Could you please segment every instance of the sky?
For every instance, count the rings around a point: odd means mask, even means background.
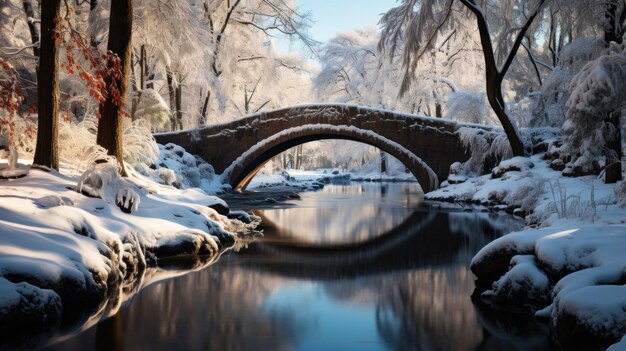
[[[313,21],[313,26],[308,30],[312,38],[323,43],[329,40],[338,32],[343,32],[365,27],[370,26],[377,26],[379,20],[382,13],[397,5],[396,0],[298,0],[301,12],[309,12]],[[276,43],[278,48],[282,51],[298,51],[302,49],[296,44],[290,44],[288,39],[279,38]]]

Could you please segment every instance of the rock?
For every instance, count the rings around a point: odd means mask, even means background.
[[[117,207],[123,212],[129,214],[137,210],[140,202],[140,198],[138,194],[133,190],[129,188],[119,189],[115,202]]]
[[[225,205],[221,203],[215,203],[217,204],[210,205],[207,207],[211,208],[217,212],[218,212],[218,214],[226,216],[228,215],[230,211],[227,205]]]
[[[69,198],[64,196],[54,195],[48,195],[50,196],[45,196],[41,198],[34,200],[34,202],[38,207],[43,208],[50,208],[60,206],[74,206],[73,201]]]
[[[467,177],[460,175],[454,175],[452,174],[448,176],[447,180],[448,184],[459,184],[463,183],[467,181]]]
[[[187,255],[196,255],[200,252],[201,242],[197,236],[188,234],[180,234],[171,238],[165,238],[161,239],[157,242],[157,246],[154,250],[154,253],[158,259]]]
[[[565,167],[562,172],[561,171],[562,176],[569,177],[574,177],[574,168],[572,164],[570,163],[566,165],[565,166]]]
[[[491,178],[493,179],[497,179],[502,177],[504,175],[505,171],[499,167],[494,167],[492,170],[491,174]]]
[[[576,314],[569,311],[559,313],[551,322],[550,330],[553,337],[559,345],[560,349],[565,350],[604,350],[609,346],[619,341],[621,337],[605,330],[595,330],[586,325],[579,320]]]
[[[622,171],[620,162],[615,162],[611,164],[610,164],[605,168],[604,183],[607,184],[613,184],[621,180],[621,175]]]
[[[230,219],[235,219],[247,224],[252,223],[252,219],[251,217],[247,212],[243,211],[232,211],[226,216]]]
[[[36,344],[37,340],[35,336],[52,332],[59,327],[63,308],[60,297],[54,291],[40,288],[25,282],[14,283],[0,276],[0,294],[5,303],[0,310],[0,349],[11,348],[19,345],[21,349],[32,343]],[[17,343],[11,346],[10,343]]]
[[[507,272],[512,258],[517,255],[528,255],[533,253],[532,248],[527,252],[509,247],[503,247],[491,251],[479,260],[473,261],[470,267],[471,271],[475,274],[478,280],[493,282],[497,280]]]
[[[454,163],[450,165],[449,174],[452,175],[458,175],[463,173],[464,169],[464,167],[462,163],[458,162],[454,162]]]
[[[565,163],[561,159],[557,158],[553,160],[552,160],[550,164],[550,168],[557,171],[563,171],[566,167]]]
[[[193,232],[182,232],[172,236],[164,237],[158,240],[156,247],[152,250],[158,260],[169,258],[173,258],[187,256],[211,256],[217,253],[219,249],[218,244],[212,238]]]
[[[508,172],[517,171],[525,171],[535,167],[534,163],[530,159],[523,157],[514,157],[507,160],[502,161],[498,166],[493,168],[491,174],[491,178],[494,179],[500,178]]]
[[[499,279],[493,283],[492,290],[486,291],[483,296],[490,297],[495,303],[500,304],[520,306],[531,305],[539,307],[545,307],[549,301],[550,286],[549,279],[546,274],[537,267],[535,259],[533,255],[516,255],[511,260],[511,269]]]

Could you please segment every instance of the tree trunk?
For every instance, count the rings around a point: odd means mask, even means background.
[[[148,81],[146,83],[146,88],[150,89],[154,89],[154,81],[155,75],[152,73],[148,75]]]
[[[380,153],[381,159],[380,170],[381,174],[386,174],[387,172],[387,154],[383,151],[381,149]]]
[[[203,103],[200,117],[199,126],[203,126],[206,125],[208,109],[210,98],[211,92],[209,88],[204,99],[204,103]]]
[[[138,105],[140,94],[140,88],[138,84],[137,76],[135,70],[135,61],[134,54],[131,50],[131,75],[133,84],[131,85],[132,89],[131,108],[130,116],[133,122],[136,118],[136,112]]]
[[[176,92],[174,84],[174,79],[173,74],[169,66],[166,66],[166,77],[169,94],[170,117],[171,126],[171,130],[174,131],[176,130]]]
[[[183,128],[182,117],[183,117],[182,110],[182,85],[178,84],[176,88],[175,100],[176,110],[175,119],[177,124],[177,128],[180,130],[184,129]]]
[[[615,183],[618,181],[622,180],[622,161],[623,157],[622,142],[622,136],[621,109],[611,114],[607,121],[608,123],[612,125],[616,133],[613,140],[609,143],[608,148],[614,151],[616,155],[616,159],[614,160],[607,159],[607,163],[609,163],[605,170],[605,183],[610,184]]]
[[[140,90],[142,90],[146,89],[146,84],[145,80],[147,67],[146,66],[147,61],[145,45],[141,45],[140,52],[140,57],[139,61],[140,65]]]
[[[47,0],[41,2],[41,30],[43,34],[41,40],[39,66],[37,75],[38,93],[38,127],[36,149],[33,163],[57,169],[59,164],[58,155],[58,135],[59,101],[58,58],[59,41],[55,39],[54,33],[57,28],[55,21],[60,15],[60,0]]]
[[[131,67],[131,49],[133,8],[133,4],[132,0],[113,0],[111,4],[109,23],[109,31],[108,50],[119,56],[122,76],[120,81],[111,76],[107,77],[107,87],[112,83],[118,85],[120,96],[120,101],[114,101],[112,94],[108,94],[106,101],[100,106],[100,113],[101,117],[98,124],[97,143],[108,151],[108,154],[116,157],[121,170],[121,174],[125,176],[125,170],[123,162],[123,121],[124,113],[122,109],[126,102],[126,98]]]
[[[301,144],[296,147],[296,164],[295,168],[298,169],[300,169],[302,164],[302,155],[303,145]]]
[[[27,18],[27,22],[31,37],[31,41],[33,45],[37,44],[40,40],[40,35],[38,31],[34,22],[33,21],[35,18],[33,7],[31,0],[23,0],[23,7]],[[33,52],[34,56],[39,57],[39,46],[33,46]]]
[[[525,156],[525,151],[524,144],[517,128],[512,122],[506,111],[506,105],[502,93],[501,85],[505,75],[523,39],[525,34],[538,12],[544,1],[541,1],[533,14],[527,18],[526,22],[519,32],[515,42],[501,70],[497,66],[495,58],[489,30],[484,14],[477,3],[472,0],[461,0],[461,2],[473,12],[476,18],[485,62],[486,80],[486,93],[491,106],[500,121],[509,141],[513,155],[516,156]]]
[[[607,6],[605,14],[605,17],[608,22],[608,26],[605,30],[604,35],[604,39],[607,46],[609,46],[610,42],[615,42],[621,45],[622,39],[622,26],[617,15],[617,4],[614,2],[610,2],[605,6]]]
[[[96,8],[97,10],[98,4],[98,0],[90,0],[90,23],[91,21],[91,16],[94,15]],[[92,34],[90,38],[90,43],[91,47],[96,48],[97,48],[98,44],[95,35]]]

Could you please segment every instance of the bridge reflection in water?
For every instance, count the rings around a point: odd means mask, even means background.
[[[484,313],[471,302],[470,297],[474,288],[474,277],[468,267],[468,262],[477,250],[505,230],[513,229],[520,224],[509,217],[482,213],[452,212],[419,206],[410,210],[399,225],[378,236],[365,236],[355,243],[293,239],[295,230],[282,231],[280,222],[266,228],[266,238],[237,253],[225,255],[214,265],[207,269],[149,287],[139,294],[130,308],[124,310],[116,317],[77,338],[60,345],[56,349],[87,348],[98,340],[114,340],[113,348],[164,350],[176,349],[279,350],[308,349],[373,350],[464,350],[547,349],[547,335],[535,324],[505,324],[496,315]],[[311,229],[301,226],[301,233]]]

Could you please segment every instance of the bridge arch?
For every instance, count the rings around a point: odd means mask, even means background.
[[[260,112],[221,124],[212,125],[192,130],[154,134],[155,139],[162,144],[173,143],[181,146],[190,153],[201,157],[213,166],[217,174],[224,174],[224,179],[234,186],[241,184],[240,174],[251,175],[263,162],[253,161],[254,157],[266,161],[269,154],[277,154],[282,150],[305,142],[326,139],[341,139],[354,140],[376,146],[394,156],[404,163],[416,177],[426,192],[437,187],[438,183],[447,179],[450,165],[457,161],[465,162],[470,156],[459,136],[459,127],[488,129],[482,126],[466,125],[443,119],[412,115],[354,105],[338,104],[311,104],[288,107],[270,111]],[[437,177],[434,182],[426,176],[431,174],[428,169],[433,170]],[[326,130],[311,130],[327,124]],[[270,142],[275,142],[272,146],[268,147]],[[226,168],[230,168],[226,177]]]
[[[372,131],[358,128],[354,126],[323,124],[309,124],[284,130],[259,142],[236,159],[222,172],[222,179],[238,190],[245,188],[264,164],[273,157],[293,147],[307,142],[330,139],[341,139],[361,142],[381,149],[401,161],[415,177],[425,193],[437,188],[439,184],[437,175],[432,168],[410,150],[395,142],[379,135]]]

